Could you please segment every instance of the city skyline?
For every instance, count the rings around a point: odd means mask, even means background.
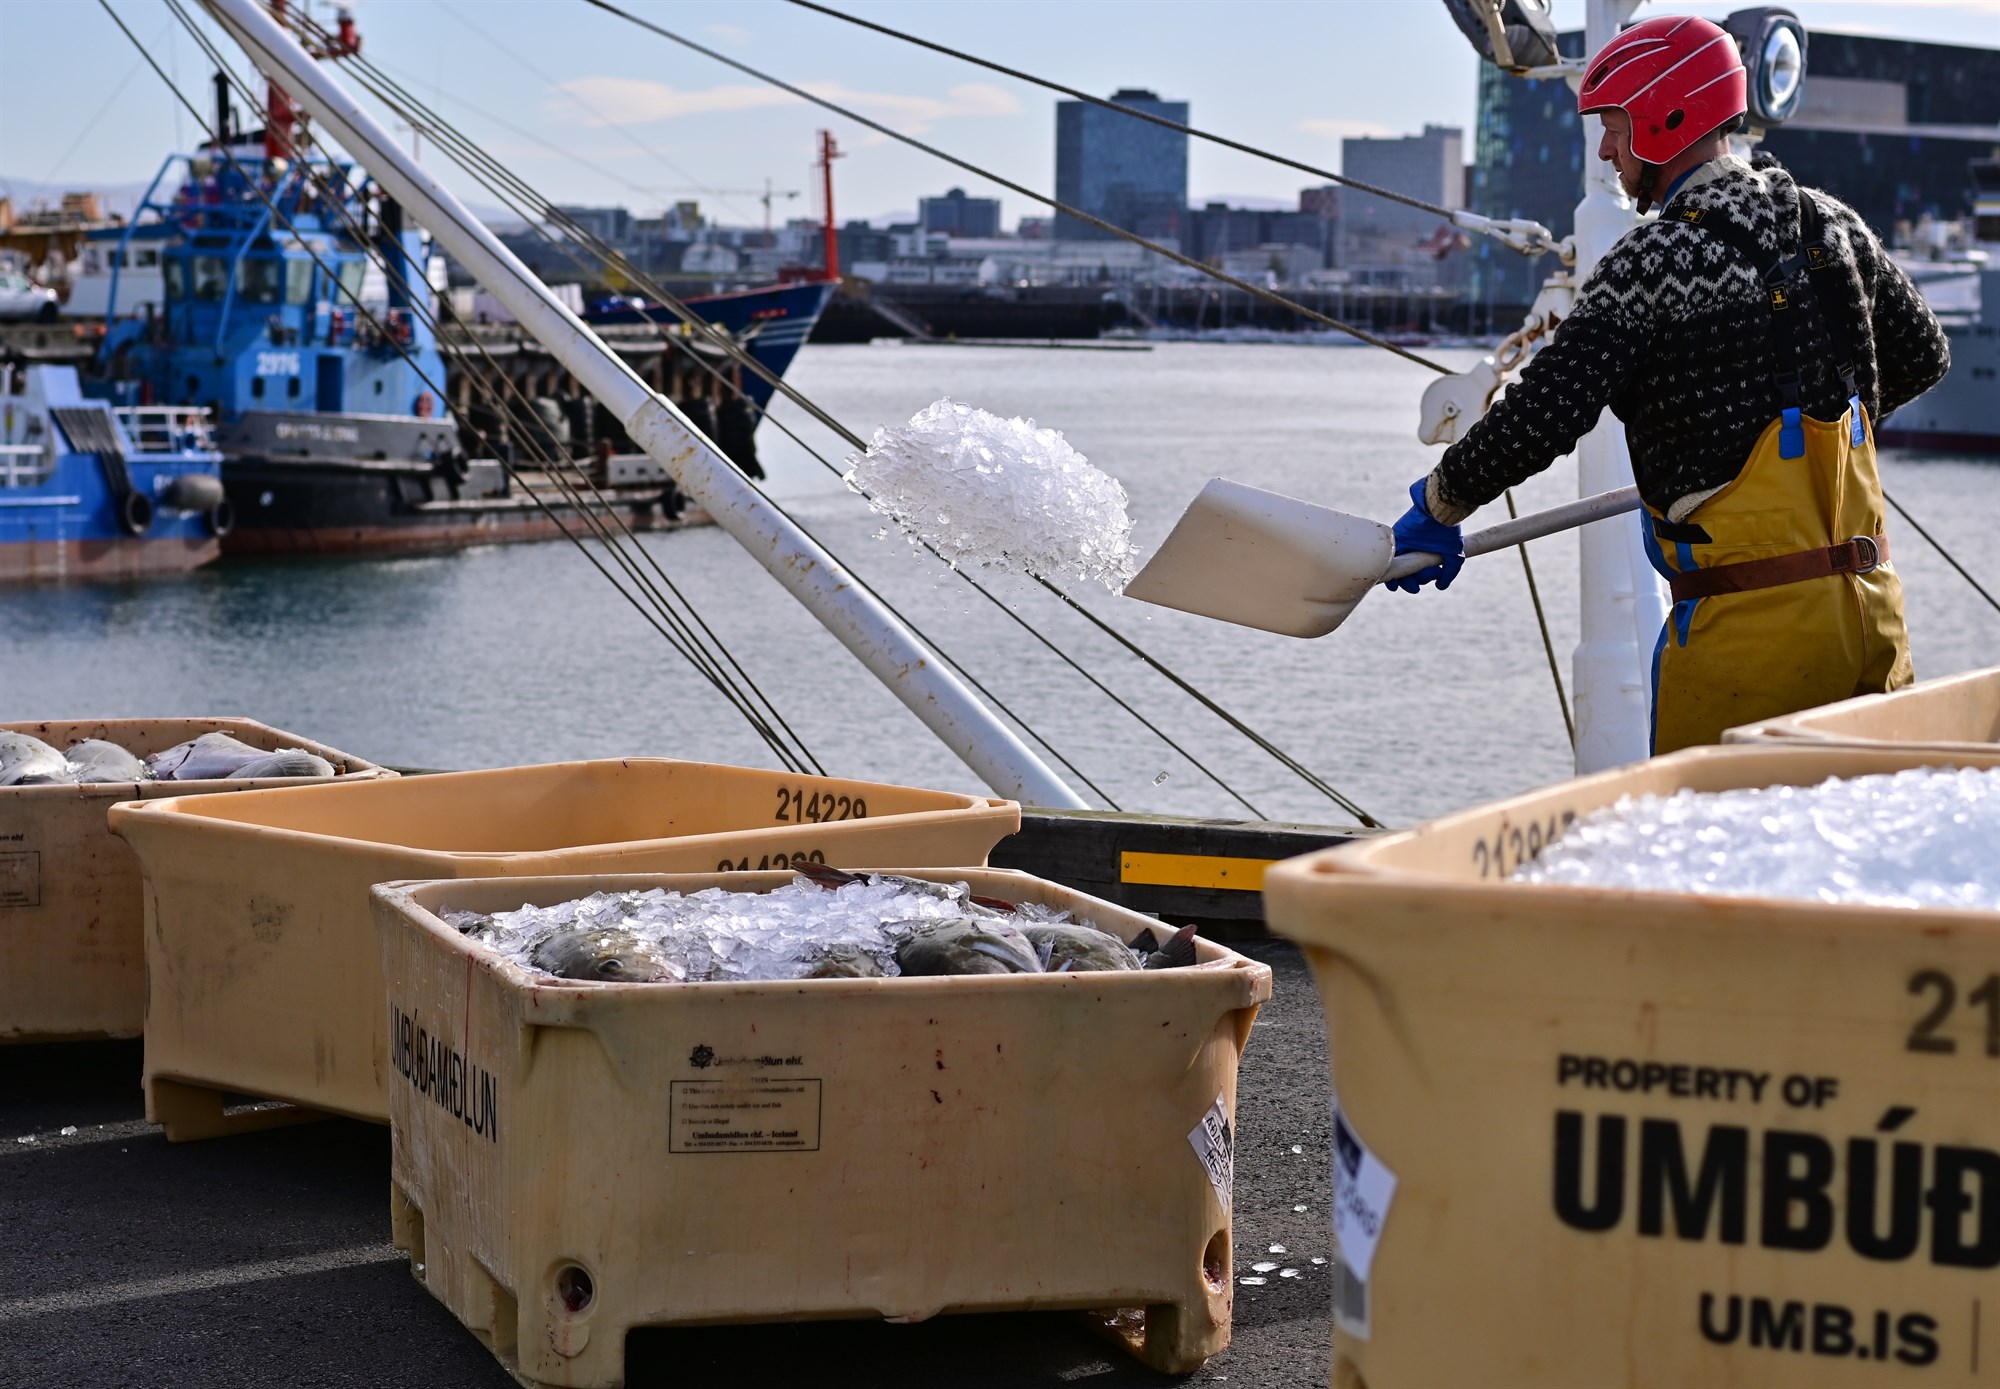
[[[1005,227],[1047,209],[601,15],[557,0],[487,0],[472,28],[466,1],[369,0],[355,8],[373,58],[558,203],[630,207],[642,216],[693,198],[708,216],[742,226],[763,220],[755,189],[806,190],[812,130],[831,127],[849,154],[837,169],[840,219],[915,218],[919,199],[962,185],[971,197],[1000,197]],[[1135,27],[1131,8],[1109,3],[1023,3],[997,7],[856,3],[853,11],[1101,94],[1136,84],[1190,105],[1190,122],[1338,171],[1342,136],[1415,134],[1428,124],[1473,128],[1477,62],[1440,5],[1418,0],[1326,6],[1159,4]],[[1054,191],[1056,95],[780,4],[736,5],[723,25],[711,7],[675,0],[636,7],[649,17],[1041,191]],[[172,101],[98,8],[51,0],[12,0],[9,43],[0,53],[0,178],[21,186],[114,187],[144,181],[170,150],[195,143],[194,121]],[[1857,0],[1800,0],[1792,6],[1811,26],[1973,44],[2000,40],[2000,0],[1916,0],[1896,6]],[[1194,141],[1189,154],[1188,202],[1290,205],[1312,177]],[[1411,81],[1409,63],[1359,62],[1336,83],[1272,79],[1270,38],[1286,33],[1285,53],[1409,51],[1436,70],[1436,80]],[[191,42],[156,8],[128,0],[118,8],[198,105],[205,105],[206,73]],[[488,202],[458,171],[427,150],[427,164],[471,202]],[[88,56],[107,91],[80,100],[74,95]],[[1582,0],[1556,0],[1558,24],[1581,23]],[[778,221],[808,208],[810,193],[778,203]],[[1720,16],[1728,7],[1687,6]]]

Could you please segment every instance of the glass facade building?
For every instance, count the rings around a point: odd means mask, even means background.
[[[1056,195],[1061,201],[1118,227],[1154,238],[1180,238],[1187,207],[1188,141],[1187,136],[1084,101],[1057,102],[1056,143]],[[1141,89],[1120,89],[1110,100],[1183,124],[1188,122],[1189,103],[1161,100],[1155,92]],[[1090,239],[1109,235],[1075,218],[1058,213],[1054,233],[1061,239]]]

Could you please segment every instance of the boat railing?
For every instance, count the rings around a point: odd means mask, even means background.
[[[211,425],[205,407],[171,406],[148,406],[120,407],[113,410],[137,454],[175,453],[193,450],[206,450],[214,447]]]
[[[50,474],[50,461],[45,443],[0,444],[0,488],[22,488],[41,485]]]

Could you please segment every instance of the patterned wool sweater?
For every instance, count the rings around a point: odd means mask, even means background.
[[[1571,450],[1607,406],[1626,424],[1635,477],[1645,502],[1678,521],[1739,473],[1760,434],[1781,410],[1769,334],[1771,314],[1756,272],[1720,239],[1696,226],[1659,218],[1628,231],[1596,266],[1577,295],[1572,314],[1484,417],[1447,451],[1427,482],[1427,506],[1440,521],[1455,523]],[[1854,210],[1823,192],[1813,192],[1823,220],[1825,244],[1839,262],[1857,391],[1875,423],[1940,380],[1949,365],[1948,341],[1922,297]],[[1776,160],[1760,154],[1752,165],[1730,155],[1696,168],[1677,193],[1671,208],[1698,207],[1751,228],[1765,249],[1799,250],[1798,220],[1779,227],[1771,191],[1795,186]],[[1799,366],[1805,414],[1836,421],[1847,404],[1819,303],[1801,295]],[[1829,275],[1813,275],[1816,295]]]

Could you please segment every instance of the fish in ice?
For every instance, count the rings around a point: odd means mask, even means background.
[[[330,763],[300,749],[281,749],[275,752],[247,744],[226,732],[210,732],[146,758],[146,764],[159,779],[181,781],[230,779],[248,776],[273,777],[325,776],[334,773]]]
[[[246,780],[265,778],[326,777],[334,775],[335,770],[329,761],[302,749],[284,748],[247,762],[229,774],[227,779]]]
[[[858,978],[877,978],[885,976],[885,970],[875,956],[860,946],[844,943],[832,943],[819,948],[805,963],[806,967],[798,977],[809,979]]]
[[[966,916],[928,923],[915,929],[898,945],[896,959],[904,976],[1042,973],[1044,961],[1022,932],[995,918]]]
[[[82,784],[130,783],[148,780],[150,775],[143,761],[125,748],[101,739],[86,739],[73,744],[64,754],[74,780]]]
[[[1045,969],[1049,972],[1137,971],[1143,966],[1139,954],[1112,933],[1084,923],[1031,923],[1020,927],[1021,932],[1036,949],[1046,957]]]
[[[555,932],[535,945],[529,955],[529,962],[538,970],[566,979],[596,982],[648,982],[677,981],[684,976],[661,950],[632,932],[608,928],[573,928]]]
[[[52,746],[29,735],[0,729],[0,786],[22,786],[69,783],[74,780],[63,754]]]

